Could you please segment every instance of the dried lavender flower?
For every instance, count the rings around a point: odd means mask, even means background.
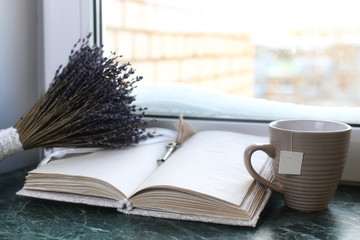
[[[132,93],[136,83],[142,80],[141,76],[132,77],[135,72],[130,63],[121,64],[117,61],[119,57],[114,52],[108,57],[103,56],[104,52],[101,46],[90,46],[89,41],[90,35],[76,43],[70,54],[68,64],[64,67],[60,66],[46,93],[41,97],[29,112],[14,125],[18,132],[24,149],[39,147],[103,147],[118,148],[132,145],[153,135],[144,133],[147,122],[143,119],[146,108],[141,108],[134,105],[135,97]]]

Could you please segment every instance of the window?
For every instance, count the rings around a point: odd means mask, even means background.
[[[95,25],[100,29],[99,21],[94,21],[96,9],[102,4],[102,9],[102,24],[103,34],[97,34],[97,39],[103,39],[107,48],[124,55],[123,61],[129,60],[145,78],[139,85],[137,95],[138,103],[149,107],[153,114],[157,114],[158,126],[172,128],[176,120],[159,116],[176,116],[180,113],[198,118],[207,119],[187,119],[199,131],[211,128],[261,135],[267,135],[267,121],[284,118],[318,118],[343,121],[352,124],[353,128],[350,149],[342,180],[360,183],[360,177],[357,171],[360,167],[358,159],[360,155],[360,111],[357,104],[343,99],[356,99],[359,93],[359,77],[356,73],[359,63],[357,59],[359,24],[355,1],[314,1],[304,0],[300,2],[275,0],[267,1],[239,1],[222,0],[219,7],[211,1],[189,0],[178,1],[152,0],[57,0],[43,0],[42,5],[43,11],[42,22],[43,28],[39,38],[43,47],[45,87],[49,84],[58,66],[65,63],[73,43],[95,29]],[[158,54],[167,54],[173,48],[168,43],[183,42],[185,37],[175,38],[180,32],[174,30],[174,15],[179,21],[177,27],[189,27],[184,32],[185,36],[199,35],[205,41],[196,44],[197,55],[188,53],[188,61],[192,60],[193,64],[182,63],[177,65],[191,69],[195,65],[195,70],[187,72],[163,63],[160,68],[152,68],[163,59],[171,61],[179,60],[180,56],[151,58],[147,63],[142,55],[156,49],[152,47],[145,51],[133,47],[135,43],[144,43],[147,36],[152,34],[155,24],[148,30],[141,30],[135,21],[138,17],[140,22],[150,24],[150,15],[156,23],[165,24],[155,32],[167,39],[159,44]],[[218,52],[212,54],[223,54],[220,63],[207,65],[213,55],[204,54],[205,49],[215,51],[227,49],[231,43],[222,39],[228,36],[239,37],[238,41],[247,46],[253,44],[252,52],[244,51],[246,56],[253,56],[250,60],[230,60],[226,58],[236,58],[236,54],[229,51],[225,54]],[[249,73],[247,86],[252,86],[251,91],[244,91],[242,95],[228,93],[224,90],[230,83],[224,80],[235,72],[235,66],[240,66],[243,73]],[[346,27],[342,30],[329,26],[322,31],[318,28],[308,28],[309,32],[294,32],[294,36],[281,36],[279,32],[283,23],[289,26],[298,26],[301,22],[312,23],[312,19],[323,21],[317,24],[334,23]],[[223,80],[212,84],[204,81],[212,78],[208,72],[197,85],[185,81],[186,76],[195,76],[207,70],[218,72],[217,76]],[[242,34],[230,34],[229,32],[233,26],[240,26],[246,30],[261,29],[266,31],[250,38]],[[127,24],[135,25],[134,33],[127,27],[119,34],[107,32],[107,23],[115,19],[121,19],[112,30],[118,30]],[[163,71],[171,79],[173,75],[181,76],[170,82],[158,82],[158,77],[151,77],[156,69]],[[339,78],[315,78],[315,76],[327,74],[335,69],[333,65],[338,67]],[[324,92],[338,94],[335,102],[319,102],[318,100],[329,100],[331,97],[320,97]],[[290,85],[302,73],[314,75],[306,75],[304,85]],[[310,96],[317,101],[313,102],[296,100],[297,95]],[[335,33],[344,33],[331,41],[321,37],[323,32],[336,37]],[[266,81],[269,76],[276,76],[274,87],[270,88]],[[329,58],[328,52],[322,48],[332,46],[334,58]],[[236,24],[228,25],[224,23],[225,19],[236,19]],[[226,17],[220,18],[220,12],[230,9]],[[276,94],[265,94],[267,89],[276,89]],[[256,14],[251,14],[248,3],[256,3],[251,5]],[[132,19],[125,24],[125,19],[131,12]],[[323,93],[317,88],[325,81]],[[189,12],[183,7],[196,6]],[[352,84],[342,81],[342,79],[352,79]],[[229,71],[220,70],[222,66],[233,70]],[[215,48],[217,41],[224,42],[220,46]],[[189,14],[183,19],[179,18],[184,13]],[[218,26],[213,30],[209,30],[212,25]],[[292,11],[284,11],[286,6]],[[340,16],[343,11],[349,14]],[[292,15],[299,17],[291,20]],[[301,37],[305,33],[310,35]],[[177,54],[186,52],[182,50]],[[215,120],[210,118],[223,118]],[[278,98],[281,94],[283,99]]]
[[[336,120],[356,124],[360,123],[360,40],[360,18],[357,13],[356,0],[336,1],[313,1],[259,0],[251,1],[229,0],[219,1],[191,0],[106,0],[102,2],[103,37],[105,48],[123,55],[123,61],[130,61],[144,79],[139,85],[137,96],[139,104],[149,107],[149,114],[167,116],[182,114],[193,117],[256,120],[270,120],[284,118],[306,118]]]

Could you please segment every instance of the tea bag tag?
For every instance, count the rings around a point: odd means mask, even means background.
[[[279,168],[278,173],[281,174],[288,174],[299,175],[301,174],[301,170],[303,158],[304,153],[300,152],[285,151],[281,151],[280,154]]]

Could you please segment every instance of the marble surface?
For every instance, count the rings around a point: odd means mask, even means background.
[[[282,239],[360,239],[360,187],[350,186],[340,186],[327,210],[315,213],[300,213],[286,207],[280,195],[274,192],[261,216],[256,228],[231,226],[161,219],[120,214],[114,209],[110,209],[27,198],[14,195],[22,186],[28,169],[22,169],[0,175],[0,239],[142,239]]]

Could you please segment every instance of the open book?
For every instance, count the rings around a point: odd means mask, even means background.
[[[223,224],[255,226],[261,212],[272,192],[254,181],[247,171],[243,163],[243,153],[246,146],[252,143],[267,142],[268,138],[223,131],[203,131],[195,134],[188,139],[160,166],[157,159],[162,157],[166,151],[166,142],[160,142],[143,145],[120,150],[103,150],[92,153],[66,157],[49,163],[28,173],[24,187],[16,194],[31,197],[117,208],[121,212],[125,213],[157,217],[218,223]],[[252,161],[255,169],[266,179],[272,179],[272,172],[270,161],[264,156],[254,156]]]

